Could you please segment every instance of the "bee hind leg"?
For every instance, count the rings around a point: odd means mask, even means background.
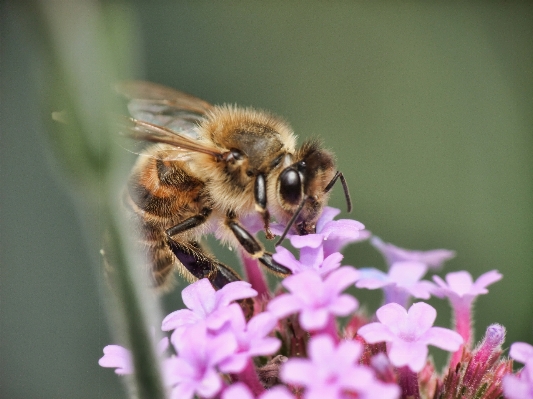
[[[196,241],[192,241],[185,243],[180,243],[169,237],[168,242],[169,246],[175,256],[192,275],[198,279],[208,278],[215,289],[219,289],[231,282],[242,280],[237,273],[227,266],[217,261],[206,255],[201,247]]]

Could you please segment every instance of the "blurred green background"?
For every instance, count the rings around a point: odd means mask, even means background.
[[[137,55],[135,76],[187,91],[213,103],[228,102],[268,109],[288,119],[301,139],[319,135],[335,153],[351,189],[355,210],[352,216],[385,240],[408,249],[449,248],[459,253],[444,271],[468,269],[474,276],[497,268],[505,277],[476,302],[476,336],[478,340],[489,323],[498,322],[508,327],[508,343],[533,339],[533,4],[506,2],[462,4],[317,2],[179,2],[114,3],[114,9],[133,15],[135,37],[128,51]],[[123,398],[120,382],[111,370],[98,367],[103,347],[112,342],[101,297],[102,272],[91,261],[98,260],[98,246],[87,242],[73,197],[48,149],[38,97],[47,76],[40,68],[39,35],[30,22],[32,12],[5,1],[0,8],[0,97],[1,142],[0,229],[0,396],[4,398]],[[344,263],[359,266],[384,266],[381,257],[366,243],[347,248]],[[355,293],[370,310],[379,306],[380,295],[360,291]],[[438,325],[448,326],[450,316],[447,303],[431,300],[439,312]],[[168,311],[179,305],[178,291],[164,298]],[[344,209],[342,190],[337,186],[331,204]],[[222,260],[235,264],[232,254],[223,249],[217,252]]]

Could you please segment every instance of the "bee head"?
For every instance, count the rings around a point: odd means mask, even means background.
[[[286,168],[279,174],[277,187],[279,203],[286,213],[284,222],[287,227],[286,232],[292,225],[300,236],[315,233],[317,221],[329,197],[329,186],[335,176],[335,163],[332,153],[322,148],[318,141],[308,141],[298,150],[295,157],[297,161]]]

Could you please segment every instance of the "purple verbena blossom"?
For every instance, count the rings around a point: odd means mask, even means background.
[[[256,398],[245,384],[241,383],[235,383],[224,390],[222,394],[222,399],[252,399]],[[276,386],[271,389],[257,396],[257,399],[296,399],[285,386]]]
[[[360,328],[358,333],[369,343],[387,342],[387,350],[389,358],[392,364],[397,367],[407,366],[411,370],[415,372],[421,371],[426,362],[428,351],[427,345],[432,345],[448,351],[456,351],[463,342],[462,336],[451,330],[438,327],[432,327],[436,317],[436,309],[425,303],[419,302],[412,305],[408,310],[395,303],[386,304],[377,310],[376,315],[380,322],[370,323]]]
[[[446,282],[438,276],[432,276],[437,285],[433,287],[432,294],[438,297],[447,297],[452,307],[455,323],[455,329],[463,338],[465,345],[470,349],[472,342],[472,307],[474,302],[478,295],[484,294],[488,293],[487,286],[501,279],[502,275],[495,270],[482,274],[474,283],[470,273],[466,271],[461,271],[449,273],[445,276]],[[452,363],[456,364],[460,359],[462,351],[460,348],[453,356]]]
[[[455,251],[440,249],[426,251],[410,250],[404,249],[383,241],[378,236],[373,236],[370,241],[373,246],[381,252],[389,266],[393,265],[395,262],[404,261],[410,261],[424,263],[429,269],[440,269],[446,261],[455,257]]]
[[[121,346],[117,345],[108,345],[103,349],[104,355],[98,362],[101,367],[112,368],[116,368],[115,373],[119,375],[125,375],[132,374],[134,370],[131,356],[131,352],[127,349]]]
[[[397,386],[390,384],[385,384],[377,380],[369,367],[357,365],[363,350],[362,345],[355,341],[343,341],[336,346],[332,338],[326,335],[314,336],[309,342],[308,347],[309,359],[295,358],[289,359],[282,367],[280,375],[282,380],[287,383],[305,387],[304,399],[321,399],[325,398],[332,399],[351,397],[347,392],[352,395],[357,394],[357,398],[397,399],[400,393]]]
[[[517,342],[511,345],[509,355],[514,360],[525,364],[525,367],[520,371],[519,375],[505,375],[503,378],[503,390],[507,399],[533,399],[533,346],[524,342]]]
[[[225,316],[220,311],[228,307],[231,302],[242,299],[254,297],[257,293],[249,283],[243,281],[233,282],[228,284],[218,291],[215,291],[208,279],[204,278],[193,283],[182,290],[182,298],[184,303],[188,309],[181,309],[171,313],[165,317],[162,323],[162,331],[169,331],[174,330],[170,340],[174,343],[179,341],[186,328],[201,321],[205,321],[208,327],[218,324],[220,326],[220,318]]]
[[[298,262],[287,249],[278,247],[277,252],[274,256],[274,260],[290,268],[295,273],[310,268],[319,269],[331,255],[339,252],[342,248],[350,243],[366,240],[369,237],[370,233],[364,229],[364,225],[354,220],[345,219],[333,220],[336,215],[340,213],[340,210],[332,207],[325,207],[316,225],[316,233],[303,236],[292,234],[288,234],[291,244],[296,248],[300,249],[300,258]],[[340,262],[343,256],[339,254],[333,259],[329,259],[326,268],[330,270],[333,268],[331,263]],[[273,225],[271,230],[280,235],[283,230],[278,226]]]
[[[503,377],[503,390],[506,399],[533,399],[533,364],[529,363],[521,372],[519,376],[508,374]]]
[[[224,333],[214,336],[210,336],[204,323],[198,323],[187,328],[181,336],[180,341],[173,343],[178,355],[165,360],[163,366],[165,383],[171,387],[171,399],[191,399],[195,395],[207,398],[212,398],[222,389],[223,383],[217,368],[222,362],[235,353],[237,349],[237,341],[232,333]]]
[[[323,276],[336,269],[341,266],[341,260],[343,259],[343,255],[337,252],[331,254],[320,262],[307,263],[300,260],[297,260],[291,252],[283,247],[278,246],[276,249],[277,252],[272,256],[274,260],[290,269],[293,274],[297,274],[306,270],[316,270],[319,274]]]
[[[101,367],[111,368],[115,368],[115,373],[119,375],[126,375],[134,373],[134,367],[132,359],[131,351],[119,345],[108,345],[103,349],[104,355],[98,362]],[[166,351],[169,346],[169,341],[167,337],[163,337],[159,342],[156,347],[157,354],[161,355]]]
[[[533,364],[533,345],[523,342],[516,342],[511,345],[509,354],[511,358],[515,360],[524,364],[528,364],[529,363]]]
[[[385,298],[384,303],[397,303],[405,307],[408,307],[410,296],[421,299],[429,299],[431,290],[433,289],[434,284],[428,281],[421,280],[427,270],[427,266],[421,262],[407,261],[400,261],[393,263],[387,274],[375,268],[364,268],[359,270],[361,275],[355,287],[371,289],[383,288]]]
[[[310,270],[283,279],[282,285],[291,293],[281,295],[272,299],[266,308],[280,319],[291,314],[299,312],[299,320],[302,327],[308,331],[319,331],[325,328],[334,316],[346,316],[358,307],[358,301],[350,295],[341,295],[341,292],[356,281],[359,275],[357,271],[351,267],[343,267],[331,272],[324,280],[316,271]]]
[[[229,315],[228,322],[220,331],[222,333],[226,331],[230,332],[235,336],[237,344],[237,348],[234,353],[223,362],[221,366],[224,370],[231,372],[239,372],[244,369],[248,360],[255,356],[261,356],[270,355],[276,353],[281,346],[281,342],[276,338],[267,336],[277,324],[277,320],[275,316],[268,312],[264,312],[257,315],[252,318],[246,323],[241,307],[237,304],[233,304],[228,307]]]

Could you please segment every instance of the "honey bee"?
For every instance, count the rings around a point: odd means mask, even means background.
[[[296,149],[296,138],[289,124],[268,112],[229,105],[215,106],[188,94],[153,83],[138,81],[128,81],[116,85],[117,91],[129,99],[128,108],[130,115],[120,132],[131,138],[153,143],[140,154],[131,172],[123,200],[139,228],[140,242],[146,255],[155,287],[166,287],[174,270],[189,280],[208,278],[216,289],[240,278],[237,273],[205,251],[200,244],[201,237],[209,233],[215,234],[222,242],[239,249],[248,256],[257,260],[273,273],[282,276],[290,275],[290,270],[274,261],[272,256],[254,236],[258,224],[269,240],[275,238],[270,229],[271,215],[286,228],[276,246],[292,228],[299,235],[314,233],[317,219],[328,200],[330,190],[336,181],[341,179],[350,212],[351,205],[344,175],[336,170],[333,154],[322,148],[319,142],[311,140]]]

